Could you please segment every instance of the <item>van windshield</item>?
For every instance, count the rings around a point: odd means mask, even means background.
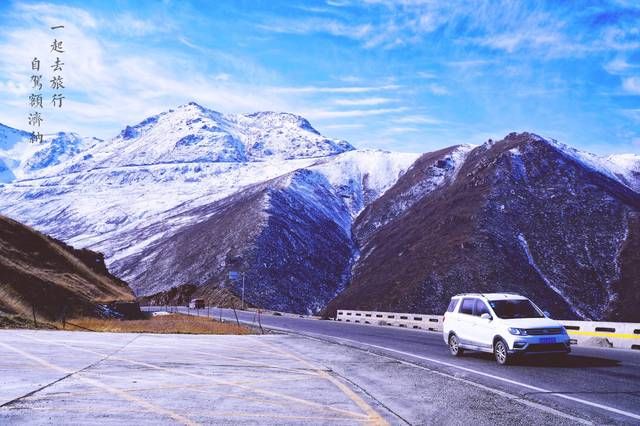
[[[528,300],[524,299],[518,300],[506,300],[490,301],[490,304],[496,315],[500,318],[506,319],[525,318],[541,318],[545,316]]]

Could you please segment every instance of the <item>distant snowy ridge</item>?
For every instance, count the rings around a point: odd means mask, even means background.
[[[636,154],[618,154],[606,156],[600,156],[568,146],[553,139],[546,139],[536,135],[539,138],[555,147],[566,155],[593,170],[619,182],[637,192],[640,192],[640,155]]]
[[[102,141],[95,138],[84,138],[75,133],[59,132],[55,134],[45,135],[42,143],[31,143],[31,133],[11,128],[0,124],[0,183],[7,183],[12,181],[34,177],[43,172],[48,173],[55,166],[61,164]]]
[[[81,159],[76,158],[53,172],[66,173],[109,167],[139,166],[167,163],[205,163],[228,162],[236,163],[282,159],[316,158],[337,154],[354,149],[348,142],[322,137],[307,120],[294,114],[267,112],[242,115],[231,114],[227,115],[205,108],[193,102],[148,118],[133,126],[126,126],[119,135],[108,142],[85,151]]]

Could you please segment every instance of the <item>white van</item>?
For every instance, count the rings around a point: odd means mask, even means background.
[[[527,298],[516,294],[500,293],[491,294],[465,294],[457,295],[452,298],[443,320],[443,337],[453,356],[461,356],[465,350],[472,350],[493,353],[497,362],[503,365],[509,363],[515,356],[529,354],[555,354],[566,355],[571,351],[569,337],[564,327],[559,323],[551,319]]]

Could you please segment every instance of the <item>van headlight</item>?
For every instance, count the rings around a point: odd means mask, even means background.
[[[516,328],[508,328],[509,333],[513,334],[514,335],[527,335],[527,333],[526,329]]]

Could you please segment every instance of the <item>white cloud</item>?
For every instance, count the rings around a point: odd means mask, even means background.
[[[345,118],[362,117],[373,116],[397,113],[407,110],[407,107],[399,107],[395,108],[365,109],[341,110],[309,110],[303,113],[304,116],[313,119],[326,119]]]
[[[355,25],[343,23],[337,20],[319,18],[303,19],[299,19],[279,20],[258,25],[259,28],[270,32],[292,34],[306,34],[323,33],[335,36],[345,37],[357,40],[365,39],[372,32],[373,28],[370,24]]]
[[[361,123],[344,123],[342,124],[337,124],[323,125],[322,127],[323,129],[332,130],[340,130],[357,129],[365,127],[365,125]]]
[[[62,109],[45,108],[42,132],[47,133],[63,130],[105,138],[115,135],[120,128],[162,111],[193,100],[226,112],[249,112],[261,109],[291,111],[296,103],[285,94],[275,96],[269,87],[251,84],[231,83],[231,74],[223,72],[208,76],[184,55],[177,56],[169,51],[153,49],[140,50],[102,36],[103,21],[80,9],[65,7],[58,8],[47,5],[20,5],[14,12],[16,22],[23,22],[30,27],[13,26],[5,28],[0,40],[0,90],[0,102],[11,107],[2,110],[2,122],[24,130],[27,126],[27,98],[31,88],[28,84],[31,72],[29,65],[34,56],[41,58],[43,65],[54,59],[48,49],[54,35],[63,40],[65,52],[61,56],[65,64],[63,71],[66,98]],[[62,23],[66,27],[53,33],[47,26]],[[237,59],[231,66],[247,69]],[[46,87],[43,92],[46,98],[52,95]]]
[[[604,65],[604,69],[609,73],[615,75],[623,74],[634,67],[634,65],[631,65],[625,58],[618,57],[608,62]]]
[[[402,116],[397,118],[393,120],[394,123],[405,124],[421,124],[436,125],[445,123],[442,120],[432,117],[424,115],[408,115]]]
[[[444,86],[440,84],[432,83],[434,84],[430,84],[425,87],[429,92],[435,95],[445,95],[449,94],[449,90]]]
[[[400,89],[402,87],[398,85],[384,85],[380,86],[357,86],[335,87],[308,86],[290,87],[273,87],[272,91],[276,93],[295,93],[299,94],[306,93],[362,93]]]
[[[411,127],[396,126],[394,127],[390,127],[386,129],[386,132],[392,134],[408,133],[413,132],[417,132],[421,130],[419,128]]]
[[[171,30],[172,26],[167,24],[167,22],[156,22],[150,19],[143,19],[135,17],[129,13],[124,13],[107,22],[101,24],[111,26],[112,30],[125,35],[139,37],[160,32],[166,32]]]
[[[97,20],[89,13],[82,9],[68,6],[45,3],[32,3],[34,4],[16,3],[15,17],[29,18],[25,21],[33,23],[39,22],[44,24],[48,27],[52,26],[61,25],[61,23],[72,22],[74,25],[92,29],[98,26]]]
[[[388,103],[396,101],[395,99],[382,97],[369,97],[371,98],[349,99],[337,99],[333,101],[336,105],[347,106],[375,106]]]
[[[622,88],[627,92],[631,94],[638,95],[640,95],[640,77],[636,76],[631,76],[633,77],[628,77],[623,79],[622,84]]]

